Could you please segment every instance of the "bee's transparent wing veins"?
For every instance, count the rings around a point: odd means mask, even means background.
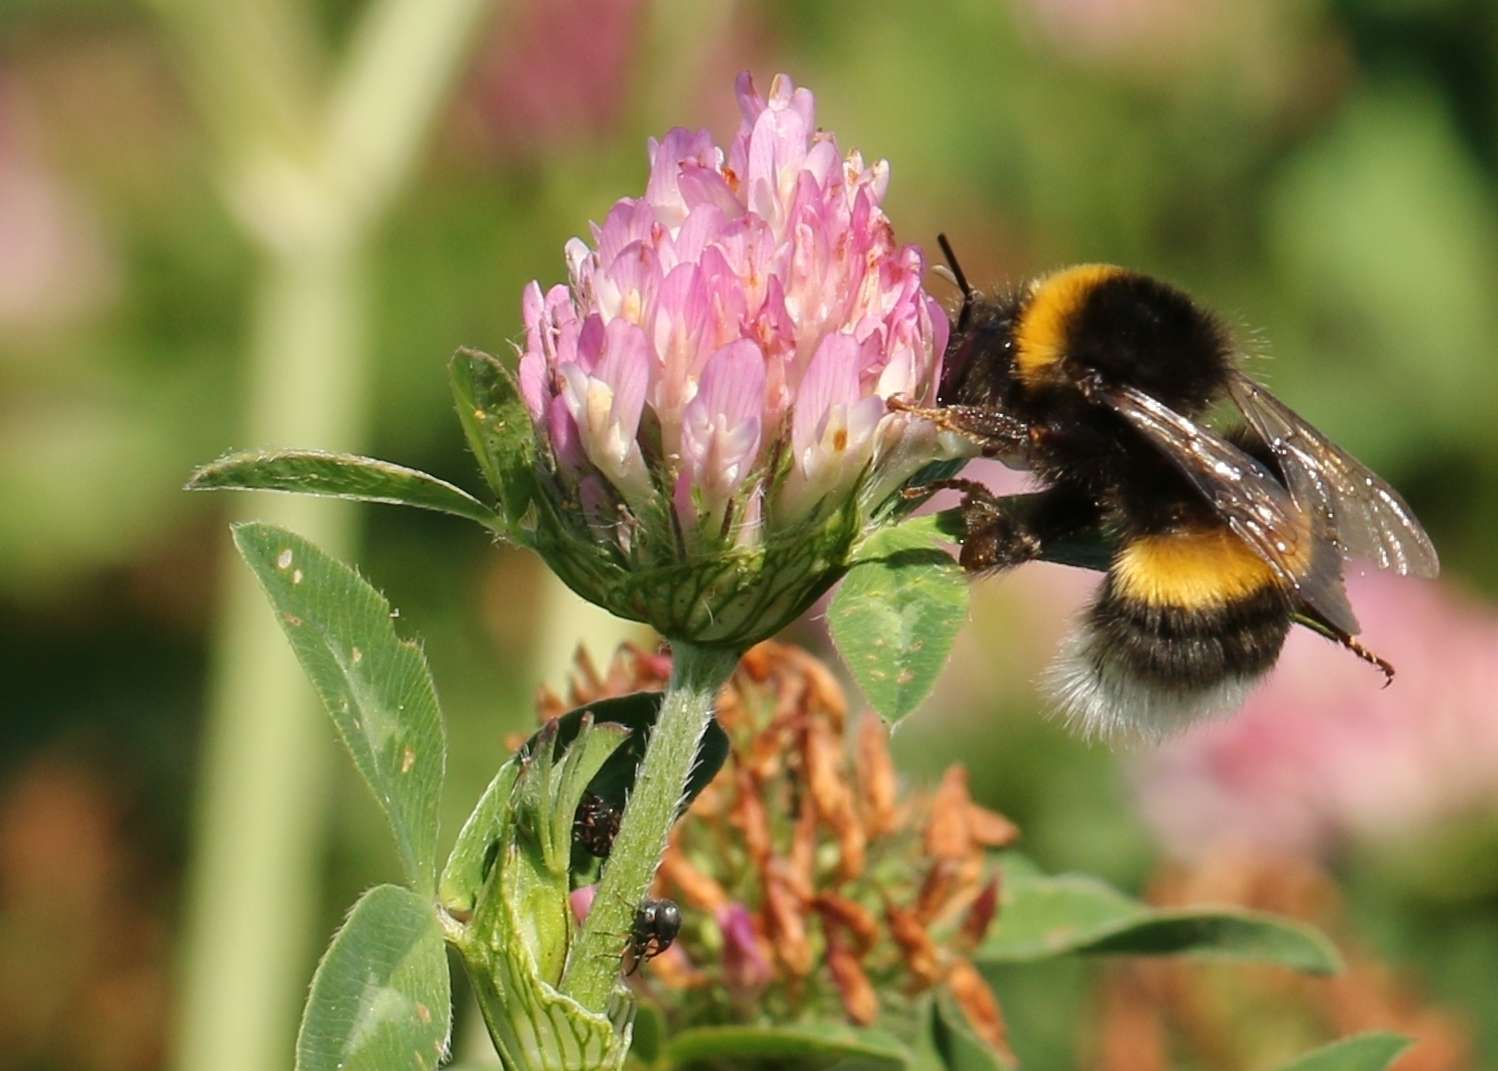
[[[1437,553],[1427,534],[1397,491],[1250,378],[1235,371],[1229,383],[1230,396],[1259,435],[1265,440],[1283,469],[1291,494],[1299,506],[1329,526],[1329,533],[1345,556],[1365,560],[1382,569],[1405,575],[1434,578],[1440,569]]]
[[[1317,527],[1268,468],[1236,446],[1134,387],[1104,387],[1094,394],[1161,450],[1203,495],[1236,536],[1271,567],[1284,586],[1331,625],[1351,636],[1359,632],[1359,625],[1347,601],[1337,555],[1316,553]]]

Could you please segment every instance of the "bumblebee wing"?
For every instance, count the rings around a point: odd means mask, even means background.
[[[1313,427],[1264,388],[1242,373],[1235,372],[1229,382],[1230,396],[1259,435],[1267,442],[1284,472],[1292,496],[1301,508],[1315,514],[1343,555],[1369,561],[1378,568],[1421,577],[1435,577],[1439,570],[1439,560],[1431,541],[1401,496],[1388,484]]]
[[[1135,388],[1124,386],[1099,390],[1097,396],[1170,459],[1212,506],[1233,533],[1270,566],[1285,588],[1334,627],[1353,636],[1360,627],[1347,601],[1337,555],[1315,553],[1318,534],[1292,496],[1268,468],[1236,446]]]

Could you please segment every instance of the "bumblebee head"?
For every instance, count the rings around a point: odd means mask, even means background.
[[[963,321],[954,328],[945,353],[938,397],[938,405],[1003,405],[1014,383],[1018,303],[1012,300],[994,301],[976,299],[964,308]]]

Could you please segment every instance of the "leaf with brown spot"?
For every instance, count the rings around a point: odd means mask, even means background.
[[[414,1051],[418,1057],[414,1067],[431,1071],[444,1050],[450,1024],[450,978],[441,930],[429,899],[402,888],[382,884],[362,896],[324,955],[313,978],[296,1045],[296,1071],[381,1071],[386,1068],[414,1066],[406,1057]]]
[[[410,885],[426,893],[434,888],[439,804],[446,759],[445,735],[433,680],[420,646],[401,639],[394,631],[391,606],[359,573],[293,533],[265,524],[240,524],[233,527],[234,541],[277,613],[291,646],[362,775],[390,823]],[[293,581],[297,570],[304,576],[301,584]]]
[[[928,530],[898,526],[873,533],[858,549],[858,557],[829,606],[827,616],[832,636],[844,662],[873,707],[885,720],[896,721],[917,707],[934,685],[968,612],[968,581],[963,571]]]

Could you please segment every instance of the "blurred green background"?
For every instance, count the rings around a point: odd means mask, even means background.
[[[478,2],[8,0],[0,8],[0,677],[5,683],[0,816],[0,1068],[125,1070],[161,1066],[280,1067],[316,952],[357,890],[393,872],[383,829],[304,694],[268,613],[253,603],[236,625],[229,516],[277,518],[355,557],[427,645],[454,739],[447,828],[455,829],[545,682],[559,687],[575,642],[604,655],[623,633],[558,593],[534,560],[490,546],[475,527],[398,510],[188,496],[178,490],[192,467],[232,447],[291,444],[356,449],[478,486],[446,394],[444,358],[462,343],[502,351],[518,333],[520,286],[562,278],[561,244],[645,182],[644,139],[673,125],[707,126],[725,143],[734,126],[733,74],[787,72],[817,93],[820,124],[893,168],[887,211],[905,242],[949,232],[972,279],[1002,281],[1081,259],[1121,262],[1175,280],[1231,319],[1275,391],[1403,490],[1441,548],[1449,598],[1489,600],[1498,592],[1498,300],[1498,6],[1490,0],[980,0],[940,6],[553,0]],[[989,581],[940,692],[895,740],[912,780],[966,760],[979,798],[1015,816],[1039,860],[1144,890],[1166,861],[1128,775],[1141,759],[1079,744],[1045,721],[1031,686],[1081,589],[1065,577]],[[1348,933],[1399,978],[1410,1006],[1439,1007],[1456,1056],[1401,1067],[1498,1066],[1498,848],[1498,763],[1488,799],[1389,842],[1365,832],[1323,843],[1309,864],[1334,877]],[[1068,964],[995,980],[1028,1067],[1153,1067],[1103,1060],[1117,1019],[1097,965]],[[1316,1036],[1243,998],[1244,1038],[1208,1057],[1177,1050],[1178,1066],[1253,1067]],[[1498,700],[1469,672],[1443,701],[1466,710],[1474,751],[1498,735]],[[324,124],[345,134],[347,164],[329,180],[317,161]],[[1398,642],[1397,598],[1386,619],[1364,615],[1370,641]],[[264,978],[232,976],[270,932]],[[243,923],[237,952],[213,947]],[[815,619],[795,637],[823,645]]]

